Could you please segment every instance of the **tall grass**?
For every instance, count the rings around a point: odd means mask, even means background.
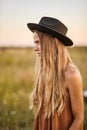
[[[35,59],[35,55],[33,52],[32,48],[1,48],[0,51],[0,130],[32,130],[33,128],[33,122],[34,118],[33,111],[30,111],[29,108],[29,95],[31,92],[33,88],[34,78],[34,69]],[[87,89],[87,82],[86,78],[87,72],[86,65],[87,67],[87,57],[86,59],[87,53],[87,48],[72,48],[70,49],[69,49],[71,57],[80,70],[83,78],[83,85],[84,89]],[[85,114],[84,129],[86,130],[87,128],[87,104],[85,101]]]

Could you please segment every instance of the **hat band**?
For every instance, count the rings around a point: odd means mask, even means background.
[[[59,32],[64,35],[66,35],[67,31],[68,30],[64,30],[64,28],[61,28],[58,24],[54,23],[55,24],[48,23],[44,23],[42,20],[41,22],[40,20],[39,25],[46,27],[55,31],[59,33]]]

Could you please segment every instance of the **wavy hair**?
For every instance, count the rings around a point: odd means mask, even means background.
[[[61,114],[64,108],[65,104],[65,91],[64,86],[65,74],[64,72],[67,65],[72,62],[70,58],[69,54],[66,47],[60,40],[48,34],[37,31],[36,32],[40,38],[41,50],[41,58],[38,65],[37,66],[36,79],[35,83],[35,87],[31,95],[31,99],[30,100],[31,102],[31,106],[34,107],[35,111],[35,116],[37,116],[40,110],[43,103],[44,103],[45,107],[45,117],[47,117],[49,118],[51,114],[54,114],[54,110],[56,109],[59,115]]]

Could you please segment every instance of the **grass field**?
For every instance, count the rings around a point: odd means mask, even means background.
[[[0,48],[0,130],[32,130],[33,122],[34,118],[33,111],[30,111],[29,108],[29,95],[33,88],[34,78],[34,69],[35,59],[35,55],[33,52],[32,48]],[[83,78],[83,89],[87,89],[87,68],[86,70],[87,64],[87,47],[80,47],[76,48],[76,47],[74,48],[70,48],[69,50],[71,57],[78,68],[79,68]],[[87,101],[85,101],[85,115],[84,126],[84,130],[87,130]]]

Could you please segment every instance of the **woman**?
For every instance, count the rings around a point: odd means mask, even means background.
[[[39,59],[38,72],[36,80],[36,85],[31,95],[31,107],[34,108],[35,112],[34,130],[83,130],[83,120],[84,116],[83,111],[83,104],[82,85],[82,81],[81,76],[77,68],[73,63],[71,59],[67,50],[66,46],[70,46],[74,44],[73,43],[71,39],[66,36],[67,31],[67,27],[61,22],[58,20],[54,18],[48,17],[42,17],[39,23],[39,24],[32,23],[28,23],[27,25],[29,29],[33,32],[34,37],[34,42],[35,46],[34,49],[40,58]]]

